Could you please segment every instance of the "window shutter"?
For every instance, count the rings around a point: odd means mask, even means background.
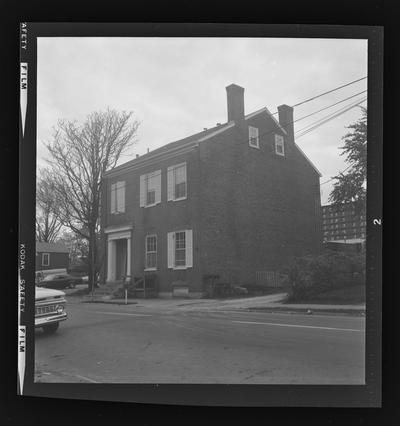
[[[173,268],[174,266],[174,259],[175,247],[174,232],[171,232],[167,234],[167,252],[168,264],[168,268]]]
[[[187,194],[187,169],[186,162],[183,169],[183,172],[184,180],[186,183],[186,196]]]
[[[146,188],[145,181],[146,175],[141,175],[140,178],[140,207],[145,207],[146,203]]]
[[[185,231],[186,251],[186,267],[192,267],[193,265],[193,245],[192,230],[187,230]]]
[[[157,204],[161,202],[161,170],[159,170],[155,172],[155,176],[154,181],[155,179],[155,203]]]
[[[173,167],[169,167],[167,171],[167,200],[170,201],[174,199],[174,169]]]
[[[125,212],[125,182],[119,182],[117,191],[118,193],[117,198],[118,202],[118,206],[117,208],[118,212]]]
[[[115,184],[112,184],[111,187],[111,213],[115,213],[116,199],[116,189]]]

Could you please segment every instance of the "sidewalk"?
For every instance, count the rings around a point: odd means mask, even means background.
[[[288,304],[284,303],[287,293],[279,293],[265,296],[248,297],[239,299],[227,299],[223,300],[215,299],[181,299],[177,298],[171,299],[162,298],[146,299],[128,299],[128,306],[160,310],[169,309],[173,309],[177,311],[248,311],[298,313],[310,314],[314,313],[337,314],[365,315],[365,304],[355,305],[317,304],[310,303],[298,304]],[[125,299],[115,299],[109,300],[105,299],[101,296],[95,296],[93,303],[104,303],[118,305],[125,305]],[[91,296],[85,296],[81,298],[81,302],[88,303],[92,302]]]

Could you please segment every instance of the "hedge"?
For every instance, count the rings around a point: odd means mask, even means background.
[[[349,253],[333,251],[328,251],[319,255],[310,255],[294,259],[288,270],[288,283],[290,287],[289,299],[293,301],[312,298],[318,294],[329,290],[363,284],[365,283],[365,254]]]

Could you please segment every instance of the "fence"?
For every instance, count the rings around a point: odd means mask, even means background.
[[[275,271],[256,271],[256,284],[274,288],[282,287],[282,280],[280,274],[279,274]]]

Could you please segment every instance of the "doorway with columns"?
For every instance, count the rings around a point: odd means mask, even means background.
[[[119,229],[106,229],[107,241],[107,282],[114,282],[123,280],[124,277],[131,277],[131,259],[132,233],[131,229],[125,230]]]

